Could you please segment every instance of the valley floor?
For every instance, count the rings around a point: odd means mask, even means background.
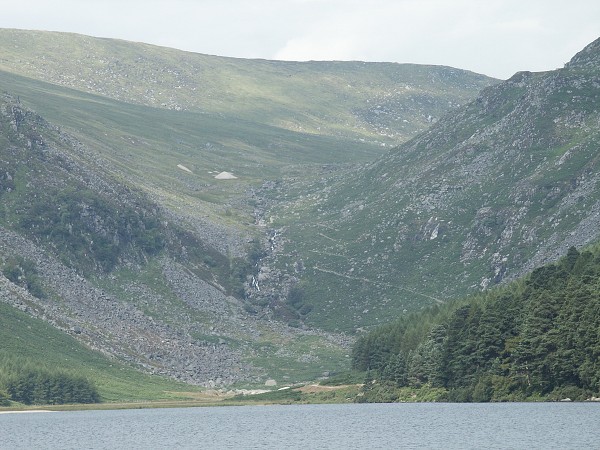
[[[10,406],[0,408],[0,414],[87,410],[107,410],[130,409],[200,407],[217,406],[232,406],[280,404],[312,404],[335,403],[352,403],[359,392],[360,385],[323,386],[316,384],[308,384],[302,386],[271,391],[261,390],[252,390],[240,395],[239,390],[233,391],[222,391],[210,390],[202,392],[176,393],[180,396],[188,398],[177,400],[167,400],[124,402],[106,402],[90,404],[42,405],[25,405],[16,403]]]

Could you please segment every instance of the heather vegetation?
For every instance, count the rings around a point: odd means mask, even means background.
[[[39,280],[36,267],[34,262],[19,255],[8,258],[2,269],[2,273],[9,281],[26,289],[34,296],[40,298],[46,297],[41,283]]]
[[[89,269],[95,269],[107,272],[114,268],[125,251],[130,248],[134,248],[149,256],[157,254],[164,246],[164,230],[156,216],[145,214],[143,210],[124,205],[99,195],[88,189],[65,189],[31,193],[20,203],[24,205],[15,211],[18,216],[18,229],[25,234],[49,243],[68,261],[73,261],[73,265]]]

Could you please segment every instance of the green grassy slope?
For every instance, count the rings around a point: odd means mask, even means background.
[[[22,104],[36,111],[80,140],[94,159],[100,158],[99,170],[108,171],[128,184],[144,190],[167,205],[176,208],[185,208],[192,213],[206,212],[216,222],[231,197],[240,193],[246,186],[256,184],[267,178],[275,178],[286,172],[289,166],[364,161],[373,157],[380,151],[377,146],[344,139],[289,131],[225,116],[195,112],[175,111],[125,103],[21,77],[0,71],[0,86],[19,98]],[[239,178],[235,181],[217,181],[213,176],[223,171],[232,172]],[[178,164],[187,167],[192,173],[179,169]]]

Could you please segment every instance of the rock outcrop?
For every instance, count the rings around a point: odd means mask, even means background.
[[[313,308],[307,322],[330,327],[328,318],[334,315],[351,328],[388,321],[390,316],[486,288],[518,276],[565,253],[570,246],[580,247],[600,238],[600,196],[598,156],[600,145],[600,48],[599,39],[580,52],[562,69],[540,73],[520,72],[507,81],[483,90],[477,99],[440,119],[427,131],[366,167],[333,175],[310,184],[298,180],[276,191],[264,192],[274,203],[263,222],[284,223],[279,240],[286,245],[264,261],[272,273],[281,272],[276,281],[297,276]],[[300,276],[294,268],[301,261],[304,269]],[[270,286],[264,280],[260,290],[268,293]],[[294,198],[289,192],[302,192],[302,197]]]

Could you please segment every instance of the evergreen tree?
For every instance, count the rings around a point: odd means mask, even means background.
[[[546,395],[550,398],[561,398],[566,395],[577,398],[600,393],[600,244],[595,248],[581,252],[571,247],[563,260],[536,269],[527,277],[504,288],[413,316],[376,329],[358,340],[353,351],[353,365],[356,369],[375,371],[381,381],[395,387],[427,385],[446,388],[450,400],[467,401],[521,400],[531,395]],[[393,398],[378,389],[378,394],[367,398],[376,399]]]

